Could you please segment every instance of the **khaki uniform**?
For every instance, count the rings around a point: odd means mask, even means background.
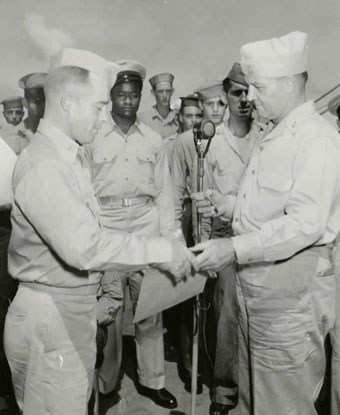
[[[331,245],[340,229],[340,204],[339,163],[340,151],[336,132],[316,111],[312,102],[307,102],[294,110],[271,132],[255,143],[250,161],[240,187],[233,215],[234,244],[239,262],[237,286],[240,306],[240,355],[239,384],[240,410],[242,414],[271,415],[284,415],[316,414],[314,403],[321,389],[325,368],[324,339],[334,325],[335,278],[331,260]]]
[[[79,145],[45,120],[41,120],[38,129],[27,148],[19,158],[13,174],[13,188],[12,231],[9,249],[9,273],[20,282],[18,291],[10,307],[6,318],[5,335],[5,350],[10,365],[17,402],[25,415],[63,414],[68,413],[83,415],[87,410],[87,399],[91,391],[95,358],[96,312],[96,295],[103,271],[110,269],[136,271],[148,263],[168,261],[171,257],[171,247],[168,242],[157,237],[149,240],[124,233],[111,232],[100,227],[99,220],[99,206],[92,187],[88,167]]]
[[[28,144],[33,134],[30,130],[26,128],[26,127],[23,121],[16,126],[9,124],[3,124],[0,128],[0,135],[11,149],[13,150],[15,154],[19,155]]]
[[[138,121],[132,126],[126,136],[121,130],[112,120],[103,126],[102,130],[93,144],[87,148],[92,171],[93,186],[101,204],[100,222],[107,229],[147,236],[171,235],[174,229],[174,212],[169,169],[165,149],[158,134],[142,123]],[[142,385],[156,389],[164,387],[165,375],[162,317],[160,313],[139,323],[135,326],[138,369],[139,380]],[[121,357],[122,339],[121,317],[117,316],[116,322],[108,326],[108,344],[104,351],[104,362],[99,371],[100,390],[106,394],[114,388],[119,370]],[[122,273],[121,276],[124,286],[128,277],[131,297],[134,307],[137,303],[142,277],[140,273]]]
[[[233,136],[228,126],[224,124],[220,124],[216,129],[216,133],[212,140],[204,162],[205,170],[203,184],[204,190],[213,188],[228,196],[235,201],[237,193],[242,177],[244,171],[247,164],[252,146],[260,131],[259,127],[254,121],[248,135],[241,139]],[[175,211],[175,224],[178,229],[183,212],[183,202],[187,193],[191,193],[197,191],[197,156],[192,131],[190,130],[181,134],[176,138],[174,152],[174,157],[172,171],[172,175]],[[211,232],[211,221],[203,219],[203,232],[202,239],[208,239]],[[196,209],[193,209],[194,227],[195,236],[197,234],[197,226]],[[243,140],[241,146],[239,140]]]
[[[178,129],[178,124],[176,120],[176,115],[175,111],[171,110],[168,115],[165,119],[157,112],[156,106],[152,106],[150,109],[140,113],[139,115],[139,119],[162,137],[163,140],[177,133]]]
[[[218,403],[235,407],[237,400],[238,370],[238,338],[237,327],[238,307],[236,295],[236,287],[235,270],[232,265],[220,271],[214,289],[214,308],[217,331],[216,338],[214,373],[214,383],[213,400]],[[213,188],[235,200],[242,177],[250,156],[251,149],[260,131],[259,127],[254,121],[248,134],[242,139],[233,136],[227,124],[222,124],[217,127],[215,135],[212,140],[205,160],[204,189]],[[173,169],[172,173],[175,204],[175,217],[177,226],[183,215],[183,205],[185,192],[197,191],[197,155],[194,143],[192,130],[178,136],[175,145]],[[230,222],[222,222],[216,219],[212,222],[208,219],[202,219],[203,239],[223,237],[231,237],[231,232]],[[196,209],[193,209],[194,234],[197,240],[197,222]]]

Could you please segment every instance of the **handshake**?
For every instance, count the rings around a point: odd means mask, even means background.
[[[199,271],[217,271],[235,261],[236,256],[233,244],[231,238],[221,239],[211,240],[200,243],[189,249],[183,243],[176,239],[171,239],[172,247],[172,260],[167,263],[153,265],[158,268],[171,273],[177,282],[184,278],[188,277]],[[213,190],[209,190],[204,193],[196,193],[191,196],[196,202],[199,213],[206,217],[213,217],[227,214],[228,210],[227,199],[221,194]]]

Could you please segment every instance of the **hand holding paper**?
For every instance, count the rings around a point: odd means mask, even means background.
[[[154,264],[153,266],[162,270],[170,273],[174,278],[175,282],[177,282],[184,278],[192,275],[194,271],[198,270],[197,262],[195,257],[191,251],[181,242],[175,239],[171,239],[172,249],[172,257],[171,262],[167,263],[158,264]]]

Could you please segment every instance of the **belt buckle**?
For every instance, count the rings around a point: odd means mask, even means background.
[[[122,206],[124,207],[128,207],[132,204],[129,202],[131,202],[129,198],[122,198],[121,201]]]

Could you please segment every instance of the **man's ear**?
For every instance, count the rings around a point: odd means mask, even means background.
[[[175,90],[173,87],[171,90],[171,94],[172,96]]]
[[[63,111],[68,113],[70,110],[72,103],[72,99],[70,95],[69,94],[65,94],[60,97],[60,105]]]
[[[199,107],[203,113],[203,111],[203,104],[201,100],[198,101]],[[202,118],[203,116],[203,115],[202,113]]]

